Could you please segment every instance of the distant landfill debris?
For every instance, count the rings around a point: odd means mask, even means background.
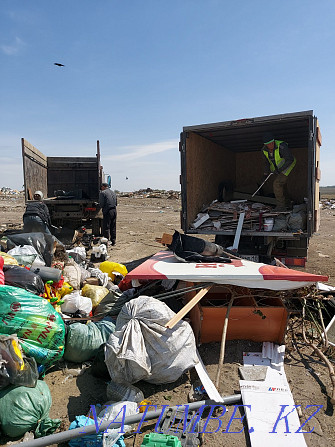
[[[164,190],[160,190],[148,188],[144,189],[141,189],[137,191],[129,192],[121,192],[117,191],[118,196],[123,197],[133,197],[154,198],[159,198],[176,199],[180,199],[181,194],[180,191],[168,190],[169,191]]]
[[[23,191],[19,191],[15,189],[13,189],[9,187],[1,187],[0,190],[0,195],[17,195],[23,193]]]

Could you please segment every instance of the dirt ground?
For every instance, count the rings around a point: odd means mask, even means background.
[[[180,226],[180,202],[176,199],[142,198],[119,197],[117,231],[117,245],[109,250],[109,260],[131,266],[162,249],[161,245],[154,240],[159,237],[165,232],[171,233]],[[334,411],[327,394],[331,389],[329,374],[324,364],[302,343],[297,332],[296,338],[288,337],[286,347],[285,370],[296,405],[301,405],[301,419],[303,423],[312,412],[305,409],[307,405],[322,405],[321,411],[304,427],[308,430],[314,429],[312,433],[304,435],[306,443],[309,447],[333,446],[335,442],[335,434]],[[67,368],[60,369],[54,368],[46,373],[45,380],[51,391],[53,402],[49,417],[62,419],[62,429],[66,430],[76,415],[87,414],[91,405],[106,402],[106,380],[94,377],[88,368],[80,376],[73,370],[79,366],[67,364]],[[321,215],[321,227],[311,240],[306,271],[313,273],[329,275],[329,284],[335,287],[335,259],[333,255],[335,251],[335,210],[323,209]],[[173,384],[153,385],[142,382],[135,384],[144,392],[144,396],[159,408],[163,405],[175,405],[187,403],[190,390],[196,374],[191,370]],[[239,393],[239,379],[238,366],[242,364],[243,351],[261,351],[261,344],[248,341],[228,341],[226,345],[225,360],[222,371],[220,387],[221,394],[226,396]],[[216,433],[204,434],[204,445],[208,447],[226,446],[250,446],[247,430],[243,430],[240,434],[222,433],[232,414],[233,408],[229,407],[227,414],[222,418],[223,422],[221,429]],[[0,230],[21,224],[24,207],[22,198],[0,199]],[[199,346],[199,352],[211,378],[214,382],[220,353],[220,343],[210,343]],[[126,446],[140,446],[144,434],[153,431],[155,422],[144,423],[142,433],[125,439]],[[231,426],[230,431],[238,431],[242,429],[241,421],[236,420]],[[208,427],[207,431],[214,431],[219,427],[214,420]],[[1,445],[5,445],[8,440],[2,439]],[[237,411],[236,418],[242,416]]]

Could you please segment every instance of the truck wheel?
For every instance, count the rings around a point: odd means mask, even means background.
[[[100,219],[97,218],[92,220],[92,234],[96,236],[101,236],[101,219]]]

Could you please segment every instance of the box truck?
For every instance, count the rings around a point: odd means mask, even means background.
[[[184,127],[180,135],[181,173],[180,181],[182,206],[181,217],[181,226],[185,233],[215,236],[215,242],[226,247],[232,246],[237,230],[218,225],[205,227],[193,225],[200,212],[205,212],[210,204],[231,201],[244,200],[269,204],[275,204],[275,198],[271,197],[272,187],[272,178],[266,183],[260,193],[252,197],[260,183],[264,172],[264,163],[262,151],[264,132],[271,132],[277,140],[286,141],[296,160],[296,166],[288,177],[288,189],[293,205],[303,205],[306,215],[306,225],[298,231],[281,230],[265,231],[262,215],[254,226],[243,226],[239,235],[238,252],[242,257],[266,262],[275,256],[288,265],[305,265],[310,237],[318,230],[320,221],[319,195],[321,134],[317,118],[311,110],[300,112],[243,119]]]
[[[33,200],[34,191],[39,190],[44,194],[44,201],[49,209],[52,224],[57,227],[62,226],[74,229],[87,224],[92,225],[92,234],[101,235],[102,213],[98,203],[101,183],[106,181],[104,173],[100,161],[100,146],[98,140],[96,155],[92,157],[47,157],[35,147],[22,137],[21,141],[22,149],[25,201]],[[110,185],[111,178],[107,175],[107,181]]]

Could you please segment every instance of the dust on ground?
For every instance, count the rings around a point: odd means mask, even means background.
[[[163,248],[155,239],[180,227],[180,200],[172,198],[119,197],[117,225],[117,245],[109,250],[110,261],[131,265],[137,264]],[[301,333],[293,331],[288,333],[286,345],[285,370],[296,405],[302,405],[301,423],[305,421],[314,408],[306,409],[306,405],[321,405],[321,411],[303,428],[307,431],[314,428],[313,433],[303,435],[308,446],[315,447],[331,446],[335,444],[334,411],[327,393],[331,388],[330,380],[327,368],[312,351],[301,342]],[[107,379],[99,378],[92,375],[89,367],[79,376],[74,372],[80,365],[67,364],[67,369],[54,368],[47,372],[45,380],[50,389],[53,401],[49,417],[62,419],[62,430],[66,430],[76,415],[87,414],[91,406],[107,401],[106,390]],[[329,275],[329,284],[335,287],[335,259],[333,255],[335,251],[335,210],[322,209],[320,229],[311,239],[307,264],[305,270],[312,273]],[[154,385],[143,382],[136,384],[144,393],[145,398],[158,406],[158,410],[163,405],[175,405],[187,403],[191,386],[195,379],[194,371],[189,371],[173,384]],[[244,351],[261,351],[261,344],[248,341],[228,341],[226,345],[225,358],[221,376],[220,391],[222,395],[232,395],[239,392],[239,381],[238,366],[243,363],[242,356]],[[215,433],[205,433],[203,446],[212,447],[228,445],[233,447],[250,445],[246,429],[239,433],[223,433],[233,412],[233,407],[229,407],[227,412],[222,418],[222,427]],[[21,225],[24,206],[22,197],[0,199],[0,226],[6,224],[7,228]],[[215,380],[220,350],[220,343],[210,343],[199,346],[199,352],[213,381]],[[142,433],[125,439],[126,446],[140,446],[144,434],[154,430],[155,421],[143,423]],[[230,428],[230,432],[242,430],[242,422],[236,419]],[[207,431],[215,431],[218,427],[218,421],[212,421],[208,426]],[[241,413],[237,412],[235,418],[241,417]],[[6,440],[2,439],[2,446]]]

